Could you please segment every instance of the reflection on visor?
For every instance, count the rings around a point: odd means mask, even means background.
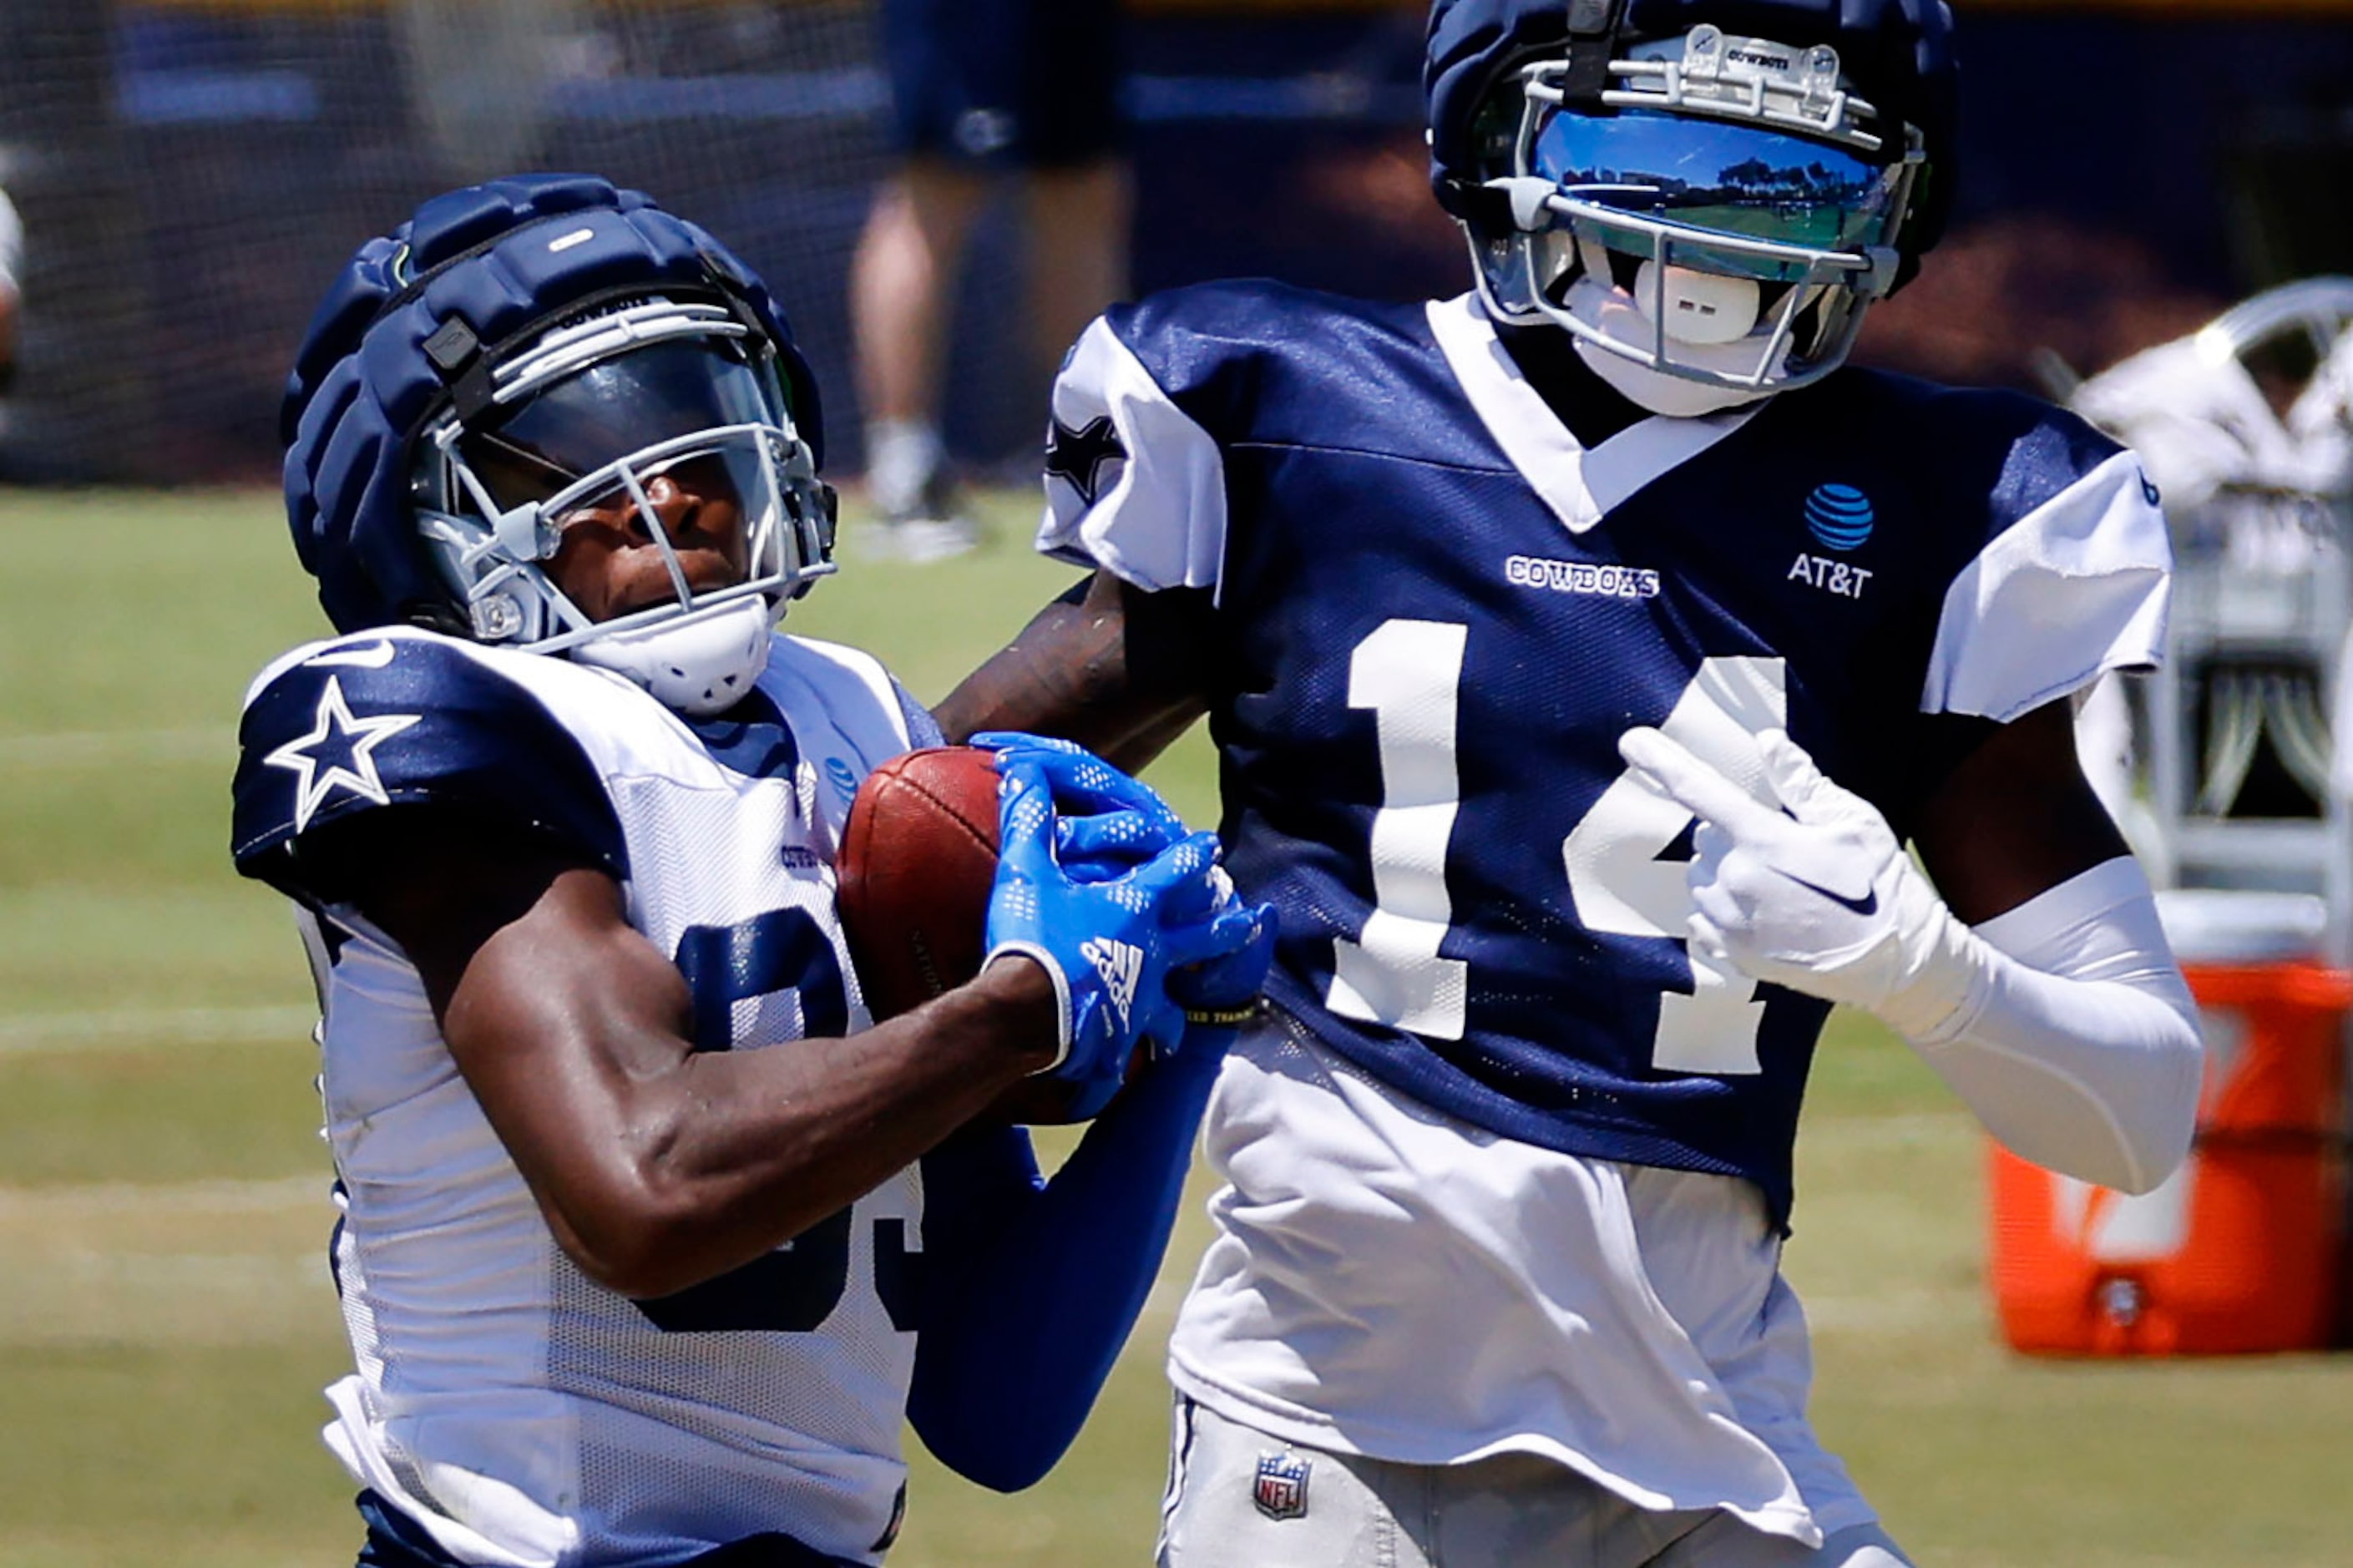
[[[1599,117],[1556,109],[1540,121],[1530,151],[1530,171],[1564,187],[1563,193],[1618,212],[1820,251],[1850,252],[1889,243],[1902,165],[1878,164],[1826,143],[1739,123],[1633,110]],[[1692,247],[1683,252],[1727,271],[1765,279],[1794,277],[1804,268],[1751,255]]]
[[[693,500],[706,513],[715,508],[727,516],[745,515],[758,521],[769,500],[765,469],[754,449],[739,437],[722,449],[694,450],[645,465],[628,465],[628,474],[649,493],[658,479],[665,479]],[[564,495],[560,507],[549,520],[558,530],[596,513],[625,519],[637,503],[628,478],[616,474],[609,482],[582,495]],[[712,531],[712,524],[706,520],[702,531]]]
[[[503,507],[543,500],[621,458],[664,441],[714,427],[777,423],[779,413],[760,374],[727,348],[702,340],[658,343],[599,362],[543,390],[495,426],[467,432],[459,442],[460,453]]]
[[[815,522],[786,500],[774,434],[740,426],[730,432],[699,432],[661,444],[605,468],[542,503],[554,533],[591,522],[640,535],[660,549],[678,604],[691,609],[702,597],[759,580],[773,580],[786,569],[785,528],[794,524],[798,562],[823,561],[826,542],[811,536]],[[689,550],[699,553],[691,569],[681,554]],[[724,563],[723,573],[712,571],[712,558]]]

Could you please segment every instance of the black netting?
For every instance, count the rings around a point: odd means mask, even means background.
[[[848,260],[883,160],[884,95],[871,8],[859,4],[659,3],[656,0],[388,0],[385,5],[280,7],[231,3],[9,0],[0,6],[0,178],[26,221],[26,341],[0,470],[16,476],[169,480],[265,477],[275,468],[275,402],[290,353],[316,300],[351,249],[440,189],[515,169],[587,169],[642,188],[723,237],[775,287],[825,385],[848,387],[842,309]]]

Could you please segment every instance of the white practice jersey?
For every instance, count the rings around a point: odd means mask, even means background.
[[[923,1203],[913,1167],[767,1258],[672,1298],[637,1303],[594,1284],[565,1256],[441,1040],[417,970],[354,910],[318,897],[303,879],[302,835],[344,816],[396,804],[430,803],[550,834],[609,868],[625,887],[629,921],[688,977],[702,1049],[791,1048],[797,1038],[849,1034],[870,1022],[835,913],[833,858],[852,794],[871,767],[937,732],[876,661],[847,648],[779,636],[755,697],[721,720],[689,722],[616,675],[404,628],[355,635],[297,650],[266,670],[248,698],[237,792],[237,863],[303,901],[322,984],[324,1107],[342,1210],[332,1256],[356,1370],[332,1388],[327,1441],[352,1471],[463,1562],[489,1565],[670,1563],[765,1531],[846,1558],[879,1562],[902,1491],[900,1429],[914,1351],[910,1254],[919,1251]]]

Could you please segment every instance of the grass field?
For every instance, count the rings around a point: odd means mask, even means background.
[[[306,986],[290,923],[276,899],[233,878],[223,850],[234,717],[248,674],[320,624],[269,497],[0,494],[0,1568],[164,1563],[205,1568],[349,1563],[355,1542],[347,1485],[315,1437],[343,1352],[323,1265],[327,1164],[316,1137]],[[1980,1147],[1972,1125],[1897,1043],[1844,1018],[1826,1043],[1801,1152],[1799,1228],[1789,1263],[1819,1327],[1819,1424],[1926,1568],[2252,1564],[2299,1568],[2353,1563],[2353,1360],[2310,1357],[2137,1365],[2029,1363],[1994,1343],[1981,1280]],[[1201,1233],[1190,1217],[1144,1325],[1079,1447],[1050,1480],[1019,1499],[989,1497],[918,1460],[903,1568],[1140,1563],[1152,1534],[1165,1420],[1157,1348]],[[1019,548],[1024,507],[1009,499],[992,510],[997,542],[967,563],[922,569],[858,563],[793,612],[797,628],[860,642],[887,656],[921,696],[934,697],[1068,577]],[[1157,776],[1189,817],[1210,821],[1212,773],[1198,735]]]

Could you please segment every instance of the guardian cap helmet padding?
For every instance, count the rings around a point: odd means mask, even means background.
[[[816,384],[765,287],[708,234],[635,194],[587,176],[527,176],[461,190],[424,205],[407,225],[361,247],[319,310],[301,349],[281,411],[289,522],[329,617],[342,632],[402,623],[617,668],[682,711],[713,712],[741,697],[766,658],[768,631],[785,601],[832,569],[833,493],[816,478],[822,435]],[[670,569],[674,598],[595,623],[558,590],[540,563],[554,553],[562,520],[590,506],[631,507]],[[746,520],[748,579],[712,592],[691,588],[646,486],[691,466],[698,485],[727,494]]]
[[[1437,0],[1424,64],[1434,183],[1440,202],[1465,224],[1483,303],[1499,321],[1566,328],[1587,363],[1637,402],[1672,415],[1704,413],[1820,378],[1846,357],[1868,305],[1906,281],[1940,231],[1950,195],[1956,68],[1943,0]]]

